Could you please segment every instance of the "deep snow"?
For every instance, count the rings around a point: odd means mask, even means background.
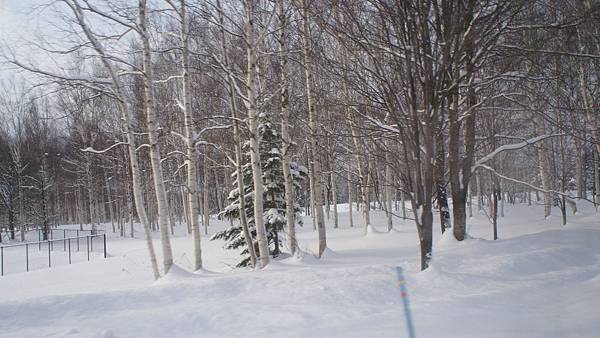
[[[298,234],[300,245],[307,253],[302,259],[290,258],[272,263],[263,271],[234,270],[238,254],[221,249],[223,242],[202,240],[206,272],[191,273],[186,270],[191,264],[192,239],[181,232],[173,238],[174,255],[177,264],[168,275],[157,282],[152,282],[144,240],[113,237],[108,240],[109,258],[23,273],[14,273],[0,278],[0,337],[345,337],[407,337],[404,315],[393,268],[400,264],[407,272],[407,285],[418,337],[598,337],[600,333],[600,216],[592,207],[579,205],[580,214],[570,217],[568,227],[561,227],[558,215],[544,220],[540,206],[507,206],[499,228],[501,240],[491,241],[491,227],[484,214],[478,214],[471,220],[469,230],[472,238],[460,243],[449,236],[441,237],[436,225],[433,265],[427,270],[420,273],[416,231],[412,221],[395,221],[395,230],[385,234],[384,213],[376,212],[372,218],[375,230],[365,234],[362,227],[348,228],[347,206],[341,206],[340,229],[328,229],[329,249],[322,260],[315,259],[309,252],[316,250],[316,235],[308,219]],[[211,234],[227,224],[212,219]],[[360,222],[360,215],[355,212],[355,224]],[[176,231],[185,232],[182,226]]]

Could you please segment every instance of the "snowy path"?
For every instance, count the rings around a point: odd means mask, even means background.
[[[370,233],[365,237],[360,229],[329,229],[331,250],[321,262],[307,256],[301,261],[290,259],[273,263],[264,271],[230,271],[228,265],[235,263],[235,254],[221,250],[221,243],[203,241],[208,272],[192,274],[178,267],[157,283],[151,283],[142,240],[112,238],[109,243],[111,258],[32,272],[10,275],[0,279],[0,337],[369,337],[407,337],[402,308],[392,267],[402,264],[408,271],[408,285],[418,337],[597,337],[600,327],[600,226],[594,210],[586,210],[564,229],[558,225],[558,218],[540,221],[541,210],[519,206],[507,211],[507,218],[501,221],[501,240],[471,239],[459,244],[438,234],[433,266],[425,272],[418,272],[418,253],[414,226],[409,221],[391,233]],[[175,259],[182,266],[187,266],[191,243],[190,237],[174,237]],[[490,227],[481,215],[472,221],[471,234],[489,239]],[[310,250],[316,243],[308,221],[299,236],[302,247]],[[376,224],[385,224],[380,214],[374,217]]]

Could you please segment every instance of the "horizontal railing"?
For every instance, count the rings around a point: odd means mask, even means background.
[[[6,249],[21,247],[25,247],[25,265],[27,273],[30,269],[29,256],[31,246],[38,246],[38,251],[41,251],[42,245],[47,245],[48,259],[48,267],[52,267],[52,260],[51,253],[54,249],[55,243],[59,243],[62,242],[64,252],[68,252],[68,264],[72,264],[72,254],[71,243],[76,240],[76,249],[78,253],[80,250],[80,239],[86,239],[86,245],[87,261],[90,261],[90,254],[93,250],[93,239],[100,237],[102,238],[102,247],[103,257],[107,258],[106,243],[106,234],[94,234],[92,235],[70,237],[66,237],[59,239],[54,239],[43,241],[9,244],[0,246],[0,276],[4,276],[5,272],[5,265],[4,258]]]

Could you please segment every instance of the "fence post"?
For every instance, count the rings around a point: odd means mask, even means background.
[[[93,240],[94,236],[92,235],[90,235],[90,251],[93,252]]]
[[[107,258],[106,243],[106,234],[103,234],[103,244],[104,258]]]
[[[29,272],[29,256],[28,247],[28,243],[25,244],[26,250],[26,272]]]
[[[67,230],[63,229],[63,250],[66,251],[66,231]]]
[[[38,250],[41,251],[41,229],[38,228]]]
[[[71,264],[71,238],[69,238],[68,241],[68,252],[69,264]]]
[[[3,262],[4,252],[4,247],[0,247],[0,271],[1,269],[0,275],[3,276],[4,274],[4,266]]]
[[[89,235],[86,235],[86,245],[87,257],[88,262],[89,260],[90,254]]]
[[[49,265],[47,266],[51,267],[51,242],[49,241],[47,242],[48,246],[48,263]]]
[[[76,232],[77,242],[77,250],[79,253],[80,248],[79,241],[79,231],[77,228]]]

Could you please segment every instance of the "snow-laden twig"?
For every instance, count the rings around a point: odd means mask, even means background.
[[[166,83],[172,80],[180,79],[184,78],[180,75],[173,75],[164,79],[156,80],[151,81],[156,84],[159,84]]]
[[[145,147],[146,147],[150,148],[150,144],[145,143],[140,145],[135,149],[136,152]]]
[[[170,134],[178,137],[182,140],[185,141],[186,137],[185,139],[185,136],[180,133],[179,133],[175,131],[171,131],[170,133],[172,133]]]
[[[481,166],[485,163],[495,158],[499,154],[506,151],[517,150],[521,149],[527,146],[532,145],[543,140],[554,137],[563,136],[565,134],[551,134],[547,135],[543,135],[534,137],[523,141],[518,143],[508,144],[500,146],[490,153],[477,160],[473,166],[471,171],[474,172],[477,167]]]
[[[570,56],[580,58],[600,59],[600,55],[583,53],[578,53],[562,51],[555,50],[537,49],[526,48],[514,45],[502,44],[498,46],[510,49],[514,49],[526,52],[535,53],[550,54],[566,56]]]
[[[105,149],[101,150],[97,150],[92,148],[93,147],[88,147],[84,149],[81,149],[82,152],[89,152],[97,154],[102,154],[120,145],[126,145],[129,143],[125,142],[119,142],[112,145]]]
[[[181,151],[175,150],[168,153],[162,158],[161,159],[161,163],[173,156],[176,155],[181,155],[185,158],[187,159],[187,154]]]
[[[111,83],[109,78],[94,77],[81,75],[77,76],[54,73],[46,70],[36,68],[33,66],[26,65],[22,63],[17,60],[9,60],[8,62],[20,68],[32,73],[51,78],[68,82],[92,83],[95,84],[110,85]]]
[[[392,133],[396,134],[400,134],[399,130],[395,127],[391,125],[386,124],[373,117],[366,115],[360,114],[365,117],[376,126],[379,128]],[[353,110],[354,110],[358,112],[358,111],[359,110],[352,106]]]
[[[557,194],[558,195],[563,196],[570,200],[574,200],[574,197],[566,193],[550,189],[551,190],[546,190],[524,181],[519,180],[514,178],[503,175],[499,173],[491,167],[483,164],[481,164],[477,167],[485,169],[489,171],[496,176],[504,180],[524,185],[538,191],[545,193]],[[582,197],[576,199],[587,201],[597,206],[597,203],[592,200]]]

